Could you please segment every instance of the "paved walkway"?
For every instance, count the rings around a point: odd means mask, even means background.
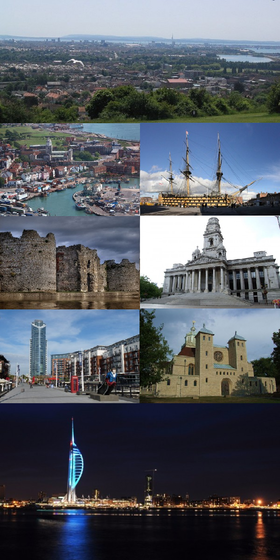
[[[178,294],[167,296],[163,296],[159,299],[151,299],[141,302],[141,308],[153,308],[170,307],[193,308],[197,307],[218,308],[259,308],[257,309],[267,308],[271,309],[273,305],[257,304],[249,302],[238,297],[220,293],[210,292],[212,293],[190,293]]]
[[[90,398],[89,395],[78,395],[70,393],[58,388],[48,389],[44,386],[39,386],[35,385],[32,390],[26,382],[13,389],[0,398],[0,404],[28,404],[32,403],[37,404],[111,404],[129,404],[134,403],[134,401],[120,398],[119,403],[101,403]]]

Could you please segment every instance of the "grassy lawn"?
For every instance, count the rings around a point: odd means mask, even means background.
[[[193,118],[181,118],[165,120],[159,122],[169,122],[204,123],[263,123],[276,123],[280,122],[280,114],[271,114],[266,112],[256,113],[250,113],[246,112],[246,113],[233,114],[227,115],[214,116]],[[152,122],[158,122],[157,120]]]
[[[124,121],[119,121],[126,123],[135,123],[140,122],[147,123],[151,122],[156,123],[174,123],[178,122],[187,123],[252,123],[280,123],[280,114],[271,114],[267,112],[252,113],[246,112],[242,113],[216,116],[198,117],[194,118],[190,117],[181,117],[170,119],[151,121],[143,120],[145,121],[139,121],[136,119],[127,119]],[[83,122],[120,122],[115,120],[103,120],[99,119],[89,120],[89,119]]]
[[[188,403],[195,404],[199,403],[203,404],[208,403],[216,404],[221,403],[225,404],[228,403],[259,404],[276,403],[280,404],[280,397],[276,398],[271,395],[262,395],[264,396],[232,397],[202,397],[197,399],[187,398],[160,398],[144,396],[140,396],[140,403]]]
[[[42,130],[35,130],[27,126],[20,126],[6,127],[0,127],[0,137],[1,139],[5,136],[5,132],[8,130],[12,132],[16,132],[22,136],[22,137],[16,140],[19,144],[29,146],[33,144],[38,144],[45,145],[47,138],[51,137],[54,146],[58,145],[60,140],[69,137],[70,134],[58,132],[52,133],[48,133],[48,131]]]

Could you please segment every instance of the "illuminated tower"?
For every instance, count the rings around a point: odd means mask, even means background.
[[[76,503],[76,493],[75,489],[81,477],[83,472],[84,464],[83,458],[81,453],[77,447],[74,440],[74,422],[72,417],[72,438],[70,443],[69,460],[68,480],[67,489],[67,502],[71,504]]]

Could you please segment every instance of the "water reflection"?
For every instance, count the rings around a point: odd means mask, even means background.
[[[139,309],[140,301],[138,293],[122,293],[80,294],[30,294],[16,293],[0,295],[0,307],[3,309],[87,309]]]

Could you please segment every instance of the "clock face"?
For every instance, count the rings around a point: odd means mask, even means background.
[[[218,351],[217,350],[214,354],[214,359],[218,362],[219,362],[223,359],[223,355],[222,352]]]

